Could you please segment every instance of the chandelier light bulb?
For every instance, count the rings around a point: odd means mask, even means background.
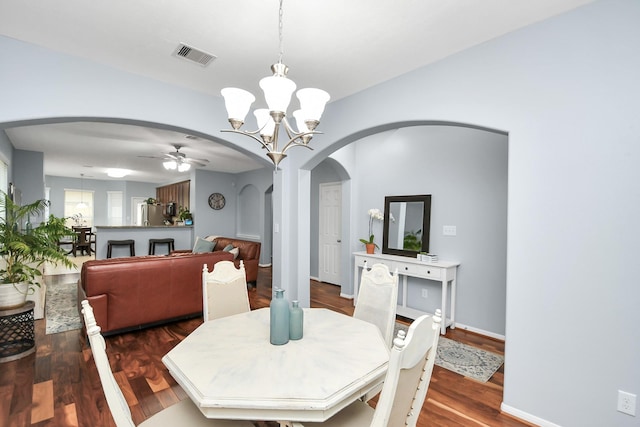
[[[300,102],[300,106],[304,116],[304,120],[308,120],[319,121],[324,111],[325,106],[331,96],[324,90],[313,88],[305,88],[297,91],[296,95]]]
[[[224,98],[229,120],[235,120],[243,122],[249,110],[251,105],[255,100],[255,96],[248,91],[237,88],[229,87],[221,90],[221,94]]]
[[[254,112],[257,121],[261,136],[272,138],[275,130],[275,123],[272,118],[268,109],[256,109]]]
[[[304,133],[309,131],[309,130],[305,122],[303,111],[299,109],[299,110],[294,111],[292,114],[296,122],[296,124],[299,133]]]
[[[178,165],[177,168],[179,172],[185,172],[190,170],[191,166],[189,163],[182,163]]]
[[[271,76],[260,80],[259,84],[264,93],[267,104],[270,111],[281,112],[286,112],[290,102],[292,95],[296,88],[296,84],[292,81],[285,77]]]
[[[174,161],[173,160],[169,161],[163,162],[163,165],[166,170],[175,170],[177,167],[177,163]]]

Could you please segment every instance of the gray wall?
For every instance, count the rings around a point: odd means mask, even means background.
[[[353,232],[361,239],[368,236],[368,210],[372,208],[384,209],[384,197],[390,195],[432,194],[430,253],[436,253],[443,259],[461,262],[457,295],[457,321],[466,327],[492,336],[505,337],[506,289],[507,193],[507,139],[506,135],[468,128],[447,126],[419,126],[384,132],[360,140],[334,153],[331,161],[325,160],[312,170],[310,219],[311,233],[310,255],[311,276],[318,275],[318,188],[320,183],[340,181],[339,169],[344,166],[348,174],[356,177],[354,189],[358,195],[353,202],[354,221],[343,224],[343,236]],[[441,287],[438,282],[409,279],[409,306],[431,312],[440,307]],[[353,295],[352,268],[342,271],[341,295]],[[374,221],[373,230],[376,243],[382,248],[382,221]],[[457,225],[458,236],[442,236],[442,225]],[[420,288],[427,288],[428,299],[421,298]],[[343,255],[351,259],[348,245],[343,246]],[[342,160],[353,156],[358,160],[353,164]],[[362,244],[357,241],[355,250],[364,251]]]
[[[500,335],[505,334],[506,282],[507,201],[507,136],[463,127],[421,126],[399,129],[372,136],[356,144],[357,167],[353,175],[366,178],[357,180],[354,213],[360,220],[355,234],[363,238],[368,235],[368,210],[372,208],[384,209],[384,196],[391,195],[431,194],[430,252],[445,260],[459,261],[457,301],[457,321],[478,330]],[[441,287],[437,282],[416,280],[414,288],[410,286],[408,303],[411,307],[432,312],[440,306]],[[373,229],[376,243],[382,247],[382,221],[374,221]],[[445,225],[457,225],[457,236],[444,236],[441,229]],[[420,297],[420,287],[427,288],[429,296],[426,300]],[[360,243],[357,250],[364,250]]]
[[[503,410],[541,425],[584,426],[633,426],[639,419],[615,411],[618,389],[640,394],[640,340],[636,339],[635,325],[640,324],[640,290],[633,281],[640,273],[636,247],[640,234],[637,219],[640,215],[639,169],[640,147],[637,105],[640,98],[640,82],[635,71],[640,69],[640,2],[633,0],[609,0],[596,2],[473,48],[330,105],[323,118],[323,131],[333,139],[322,152],[297,163],[311,169],[319,160],[342,146],[384,129],[406,126],[421,121],[440,121],[476,125],[509,132],[507,253],[506,354]],[[363,220],[351,237],[354,251],[366,226]],[[303,252],[304,237],[287,242],[294,252]],[[370,206],[363,203],[360,212],[354,210],[354,218]],[[304,205],[297,206],[299,216],[304,217]],[[442,256],[452,249],[437,249]],[[303,194],[305,189],[287,189]]]
[[[84,179],[52,176],[46,176],[46,186],[50,188],[49,198],[51,202],[50,213],[60,217],[64,216],[64,189],[70,189],[77,190],[94,191],[94,218],[93,225],[107,225],[107,191],[122,191],[124,199],[124,217],[125,225],[131,225],[131,197],[155,197],[157,184],[129,181],[101,180],[87,178]]]
[[[18,188],[22,191],[22,203],[27,204],[44,198],[44,178],[43,153],[33,151],[15,150],[13,156],[13,176],[9,178],[9,181],[13,181]],[[36,219],[32,219],[34,224],[45,218],[40,218]]]

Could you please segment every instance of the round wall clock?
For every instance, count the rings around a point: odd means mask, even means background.
[[[208,201],[209,205],[212,209],[217,210],[218,210],[222,209],[225,205],[225,197],[220,193],[213,193],[209,196]]]

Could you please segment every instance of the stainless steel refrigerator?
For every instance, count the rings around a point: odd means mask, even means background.
[[[164,225],[164,219],[162,207],[161,205],[156,205],[145,204],[141,205],[142,211],[142,226],[159,226]]]

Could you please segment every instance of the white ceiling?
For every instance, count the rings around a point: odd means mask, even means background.
[[[191,0],[187,2],[151,0],[88,1],[84,0],[0,0],[0,34],[101,63],[123,70],[217,96],[223,87],[234,86],[249,90],[261,98],[257,83],[259,79],[270,74],[269,66],[278,60],[278,0]],[[408,0],[400,1],[364,0],[289,0],[284,3],[283,26],[283,62],[290,67],[289,77],[301,87],[318,87],[328,91],[334,101],[506,33],[588,3],[593,0]],[[79,177],[81,173],[103,179],[106,167],[126,168],[136,172],[130,179],[158,183],[170,180],[158,159],[138,158],[174,151],[172,144],[179,143],[188,157],[210,159],[210,164],[204,169],[228,172],[241,172],[262,167],[259,163],[236,151],[210,141],[187,139],[184,134],[127,125],[84,122],[7,128],[7,135],[17,149],[45,152],[45,175]],[[217,56],[209,66],[203,67],[172,55],[180,42]],[[132,153],[127,156],[115,155],[123,152]]]

